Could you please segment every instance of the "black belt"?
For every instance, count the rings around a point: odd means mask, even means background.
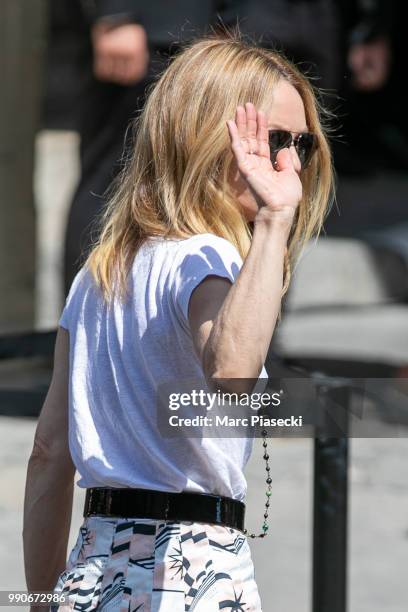
[[[110,488],[96,487],[86,489],[84,510],[83,517],[99,515],[126,518],[147,518],[172,521],[188,521],[219,524],[244,531],[245,504],[238,500],[223,496],[190,492],[173,493],[147,489],[123,488]]]

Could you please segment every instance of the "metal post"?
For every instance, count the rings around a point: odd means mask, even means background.
[[[0,70],[2,77],[2,90],[0,98],[0,294],[0,332],[33,329],[34,319],[35,257],[35,212],[33,204],[33,184],[34,140],[40,117],[42,62],[45,39],[46,9],[48,4],[43,0],[0,0]]]
[[[348,387],[330,388],[324,388],[326,401],[334,398],[340,410],[336,412],[336,422],[342,421],[339,428],[332,420],[327,431],[336,437],[323,436],[315,438],[314,455],[314,520],[313,543],[313,595],[312,608],[313,612],[345,612],[347,605],[347,516],[348,494],[348,453],[349,447],[347,435],[348,411],[351,394]]]

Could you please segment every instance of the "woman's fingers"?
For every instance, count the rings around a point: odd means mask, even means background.
[[[246,115],[247,121],[247,136],[249,148],[249,151],[253,153],[258,153],[257,127],[257,112],[254,105],[249,102],[245,104]]]
[[[260,141],[268,143],[268,132],[266,116],[264,112],[260,110],[258,111],[257,112],[257,133],[256,138],[257,136],[258,141]]]
[[[257,111],[257,132],[258,150],[258,154],[266,158],[270,158],[270,151],[268,134],[267,119],[265,113],[262,111]]]
[[[240,137],[241,138],[246,140],[247,138],[247,121],[245,108],[241,106],[238,106],[236,110],[235,122],[237,127],[238,133]]]
[[[241,139],[238,128],[235,122],[231,120],[226,121],[228,127],[231,143],[231,147],[236,159],[239,167],[245,161],[246,157],[246,153],[243,147]]]
[[[257,111],[253,103],[246,103],[245,107],[239,106],[236,108],[235,121],[231,120],[227,121],[229,131],[231,139],[231,145],[238,163],[243,163],[246,159],[247,153],[252,153],[265,158],[270,159],[269,134],[266,114],[262,111]]]

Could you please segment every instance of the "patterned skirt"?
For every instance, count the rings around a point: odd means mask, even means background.
[[[67,604],[51,605],[51,612],[72,610],[110,612],[206,612],[230,611],[263,612],[254,575],[254,569],[247,537],[241,531],[231,528],[207,523],[145,519],[98,517],[85,517],[79,531],[77,541],[69,556],[66,568],[59,577],[53,593],[65,592]]]

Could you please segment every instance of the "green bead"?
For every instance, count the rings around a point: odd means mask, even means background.
[[[269,529],[268,525],[264,524],[262,527],[264,531],[267,531]]]
[[[270,492],[272,491],[266,491],[266,495],[269,497],[270,497],[272,493]]]

